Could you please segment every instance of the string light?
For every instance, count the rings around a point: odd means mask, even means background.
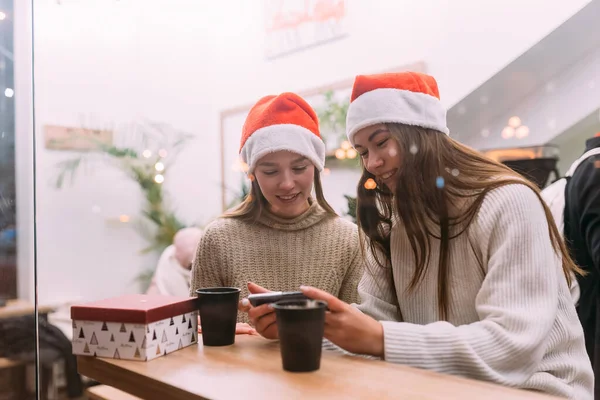
[[[376,188],[377,186],[376,182],[371,178],[369,178],[364,184],[364,188],[368,190],[372,190]]]
[[[528,136],[529,132],[529,128],[527,126],[523,125],[521,126],[520,126],[516,129],[515,136],[520,139],[525,137]]]
[[[155,170],[159,172],[161,172],[165,170],[165,166],[164,165],[162,162],[157,162],[155,165]]]
[[[355,149],[351,148],[346,150],[346,154],[347,158],[352,159],[356,158],[358,153],[357,152]]]
[[[120,215],[119,217],[119,221],[123,223],[126,223],[130,221],[130,217],[127,215]]]
[[[514,137],[521,139],[529,135],[529,129],[527,126],[523,125],[521,119],[516,116],[512,116],[508,121],[508,125],[503,129],[501,134],[502,138],[507,139]]]
[[[5,96],[9,98],[12,98],[14,95],[14,90],[11,88],[6,88],[4,92]]]
[[[152,154],[152,151],[148,149],[147,149],[142,152],[142,156],[145,158],[150,158]]]
[[[168,154],[166,150],[164,149],[160,149],[158,152],[159,157],[163,158],[167,157],[167,153]]]
[[[504,139],[508,139],[513,137],[515,133],[515,131],[512,127],[508,126],[504,128],[501,134],[501,135]]]
[[[6,13],[0,11],[0,21],[5,20],[6,18]]]
[[[345,150],[340,148],[335,151],[335,156],[336,158],[341,160],[346,158],[346,152]]]
[[[154,178],[154,181],[159,184],[164,182],[164,176],[161,174],[156,174]]]
[[[510,118],[508,122],[508,125],[513,128],[516,128],[521,125],[521,121],[519,117],[515,116],[514,116]]]
[[[342,160],[347,158],[348,159],[352,159],[356,158],[358,154],[357,152],[348,141],[344,141],[340,144],[340,148],[337,149],[334,154],[336,158]]]

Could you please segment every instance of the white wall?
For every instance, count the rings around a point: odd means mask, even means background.
[[[525,3],[514,0],[492,0],[483,2],[467,0],[423,0],[419,1],[363,0],[349,0],[349,25],[351,32],[349,38],[266,63],[262,56],[261,29],[259,25],[239,27],[240,36],[258,38],[252,43],[238,40],[228,44],[223,73],[228,73],[228,96],[240,97],[240,101],[248,102],[265,92],[290,88],[296,90],[316,86],[356,74],[390,68],[421,60],[425,60],[429,68],[439,81],[443,102],[449,107],[530,47],[587,4],[590,0],[579,0],[571,2],[554,2],[551,9],[544,0],[529,0]],[[261,17],[259,9],[253,8],[247,18],[259,21]]]
[[[253,101],[267,93],[310,88],[355,75],[391,68],[418,61],[425,61],[430,72],[438,78],[444,104],[449,107],[585,5],[587,0],[554,3],[551,9],[544,0],[514,1],[423,0],[419,1],[349,0],[348,38],[267,62],[263,57],[262,14],[258,1],[232,0],[206,3],[194,0],[63,0],[60,6],[53,0],[35,1],[35,27],[36,127],[39,135],[44,124],[100,127],[145,118],[166,122],[195,134],[198,139],[185,150],[165,183],[183,218],[189,221],[206,221],[220,213],[218,111]],[[143,243],[129,226],[108,223],[105,218],[137,213],[141,201],[134,185],[113,170],[99,168],[79,178],[74,186],[57,192],[50,184],[56,173],[52,166],[69,155],[39,148],[37,157],[38,191],[38,267],[41,302],[82,298],[93,299],[135,290],[130,280],[151,260],[136,254]],[[101,207],[101,214],[91,213],[94,205]]]
[[[220,206],[218,191],[219,186],[216,129],[218,108],[212,103],[208,94],[214,91],[214,76],[218,68],[213,62],[216,43],[207,39],[215,18],[196,7],[195,13],[182,12],[183,2],[166,2],[149,4],[145,2],[65,1],[60,7],[52,1],[38,1],[35,8],[36,18],[36,126],[40,140],[44,123],[99,128],[115,125],[120,132],[127,123],[147,118],[171,124],[198,136],[179,160],[179,167],[167,176],[165,186],[171,193],[183,219],[192,222],[205,220],[216,214]],[[80,174],[74,185],[59,191],[52,187],[57,171],[54,167],[58,162],[74,155],[46,150],[38,145],[37,169],[38,185],[38,266],[41,300],[50,302],[109,296],[138,289],[132,279],[142,270],[155,262],[152,256],[141,257],[138,251],[146,245],[130,225],[113,222],[120,214],[137,216],[142,198],[136,186],[118,171],[99,164],[86,173]]]

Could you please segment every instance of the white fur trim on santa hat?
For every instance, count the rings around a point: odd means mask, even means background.
[[[355,133],[366,127],[380,123],[398,123],[423,127],[437,130],[449,135],[449,130],[446,125],[446,110],[438,99],[431,95],[404,90],[385,88],[370,91],[361,95],[350,104],[347,114],[347,136],[352,144]]]
[[[306,157],[316,166],[319,171],[323,171],[325,160],[325,144],[319,137],[309,130],[298,125],[290,124],[279,124],[269,126],[259,129],[252,133],[242,148],[241,153],[242,160],[247,164],[249,168],[248,172],[252,172],[256,166],[259,159],[270,153],[285,150],[293,152]]]

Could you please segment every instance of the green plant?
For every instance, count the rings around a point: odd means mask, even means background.
[[[349,100],[347,99],[340,101],[336,101],[334,91],[328,91],[323,93],[325,105],[316,109],[322,131],[332,134],[336,137],[338,143],[342,143],[346,138],[346,117],[349,106]],[[332,156],[329,162],[339,167],[348,167],[355,168],[360,165],[356,159],[346,158],[339,160]],[[356,224],[356,198],[348,195],[344,195],[347,201],[348,211],[344,214],[350,217]],[[327,135],[325,133],[322,138],[326,139]]]
[[[348,211],[344,214],[350,217],[355,224],[357,222],[356,213],[357,202],[357,198],[348,195],[344,195],[347,201]]]
[[[133,220],[133,225],[138,232],[148,243],[141,253],[161,252],[172,243],[175,233],[186,226],[169,207],[162,184],[169,169],[174,163],[181,148],[190,140],[192,136],[176,130],[165,124],[145,123],[137,125],[134,134],[118,145],[95,142],[95,150],[58,163],[59,172],[55,184],[58,189],[63,187],[67,178],[73,185],[76,174],[81,167],[94,161],[109,165],[120,170],[137,183],[144,197],[144,202],[141,209],[141,217]],[[142,290],[146,289],[154,272],[155,266],[142,272],[137,278],[138,282],[142,285]]]
[[[349,100],[340,101],[336,101],[334,92],[332,90],[323,93],[325,105],[316,109],[321,130],[330,134],[333,134],[339,142],[345,140],[346,116],[349,105]],[[328,135],[323,135],[325,141]]]

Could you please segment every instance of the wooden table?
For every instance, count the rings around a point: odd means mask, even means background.
[[[200,345],[194,345],[148,362],[131,361],[78,356],[78,369],[81,374],[100,382],[145,399],[235,399],[322,399],[375,398],[430,399],[540,400],[555,398],[539,394],[466,379],[363,358],[342,355],[332,351],[324,351],[320,370],[312,373],[290,373],[282,370],[279,343],[254,336],[241,335],[236,337],[236,345],[224,347],[203,347],[199,338]]]

